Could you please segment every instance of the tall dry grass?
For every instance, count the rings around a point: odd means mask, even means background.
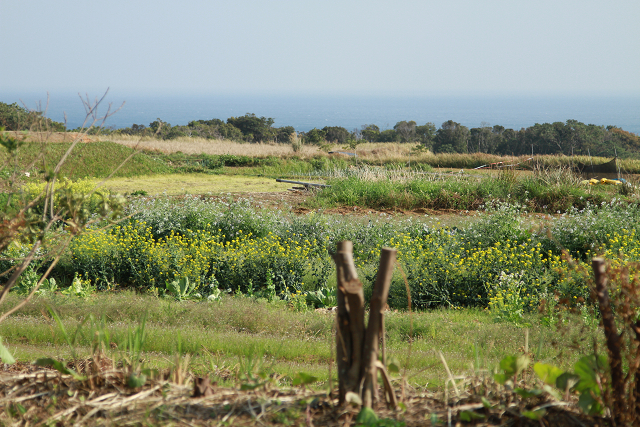
[[[533,170],[535,167],[558,168],[571,168],[579,162],[598,164],[608,162],[610,158],[579,156],[572,157],[559,155],[535,155],[532,160],[527,160],[532,156],[502,156],[483,153],[462,154],[458,153],[443,153],[435,154],[428,150],[420,150],[416,144],[389,143],[364,143],[359,145],[355,151],[358,158],[369,164],[378,165],[390,163],[423,163],[433,167],[465,169],[471,169],[484,165],[501,162],[505,165],[522,164]],[[259,157],[275,156],[286,158],[294,157],[305,158],[329,156],[328,151],[354,152],[344,145],[329,145],[321,147],[313,145],[303,144],[297,152],[292,151],[292,144],[264,143],[246,143],[234,141],[184,137],[173,140],[159,140],[148,137],[142,138],[124,135],[100,136],[101,140],[109,141],[140,149],[159,151],[164,153],[207,154],[217,155],[226,154]],[[636,174],[640,172],[640,159],[618,159],[622,174]]]
[[[325,152],[318,146],[306,144],[301,144],[299,151],[293,152],[291,144],[267,143],[250,143],[225,140],[219,140],[185,137],[169,140],[163,140],[146,137],[140,138],[135,136],[121,135],[111,135],[109,136],[101,136],[100,140],[108,141],[139,149],[159,151],[165,153],[181,152],[187,154],[205,154],[218,155],[225,154],[261,157],[271,156],[288,157],[294,155],[300,157],[313,157],[321,155],[328,155],[327,151],[339,151],[354,152],[340,145],[332,145],[324,146]],[[404,161],[426,156],[434,156],[431,152],[425,151],[416,157],[413,144],[375,143],[365,143],[358,146],[356,152],[358,157],[374,161],[386,162],[391,161]]]
[[[303,145],[297,153],[293,153],[291,144],[263,143],[245,143],[227,140],[220,140],[184,137],[170,140],[162,140],[145,137],[141,138],[132,136],[120,135],[116,136],[106,136],[101,138],[112,142],[144,150],[159,151],[165,153],[172,153],[181,152],[186,154],[233,155],[239,155],[257,157],[265,157],[270,156],[287,157],[294,154],[301,157],[312,157],[321,152],[317,146]]]

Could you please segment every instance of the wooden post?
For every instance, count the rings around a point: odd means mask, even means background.
[[[391,248],[383,248],[381,252],[380,262],[377,277],[370,304],[370,315],[365,337],[363,375],[364,382],[362,394],[364,407],[371,407],[378,399],[377,372],[379,368],[376,363],[378,360],[378,347],[380,335],[383,332],[381,327],[383,323],[384,310],[387,300],[392,276],[393,268],[396,259],[397,251]]]
[[[381,260],[376,283],[373,290],[369,323],[366,329],[364,323],[364,297],[362,285],[358,279],[353,260],[352,243],[348,241],[338,243],[337,251],[333,258],[336,264],[337,278],[337,300],[338,304],[337,315],[336,341],[339,384],[339,401],[344,404],[347,392],[354,392],[362,397],[364,406],[371,407],[378,400],[377,383],[377,371],[381,370],[385,379],[384,385],[390,402],[395,406],[396,402],[384,364],[378,361],[379,338],[384,335],[383,309],[386,305],[396,253],[395,249],[383,248],[381,255]]]
[[[343,403],[347,392],[358,393],[359,389],[364,331],[364,296],[361,282],[358,280],[353,258],[352,250],[353,246],[351,241],[338,242],[337,253],[333,256],[337,269],[337,300],[338,304],[337,317],[337,334],[336,338],[339,385],[339,402]]]

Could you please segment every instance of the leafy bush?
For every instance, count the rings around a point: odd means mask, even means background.
[[[58,180],[54,188],[53,203],[53,209],[56,211],[68,206],[72,203],[76,204],[75,209],[85,210],[88,215],[106,210],[105,204],[109,204],[110,193],[108,190],[97,188],[93,181],[86,179],[81,179],[74,181],[67,178],[63,178]],[[34,200],[36,197],[44,192],[47,184],[42,182],[30,182],[25,184],[23,189],[27,200]],[[45,211],[44,199],[37,204],[32,208],[39,214],[41,214]]]
[[[186,277],[203,297],[220,289],[258,296],[275,295],[290,298],[291,293],[301,292],[310,305],[326,305],[332,296],[326,293],[334,270],[331,254],[340,240],[351,240],[354,244],[354,260],[368,293],[375,278],[380,250],[384,245],[398,248],[398,259],[406,276],[414,308],[478,306],[487,308],[500,287],[517,274],[519,304],[516,311],[523,313],[537,308],[538,304],[552,296],[566,299],[573,305],[585,304],[590,296],[586,283],[590,276],[589,260],[595,253],[609,258],[613,264],[630,260],[640,261],[640,243],[635,228],[612,225],[612,221],[632,221],[634,213],[620,219],[614,213],[618,207],[612,206],[591,207],[589,212],[567,214],[551,221],[551,232],[532,233],[522,218],[522,206],[497,203],[467,228],[434,228],[414,219],[395,221],[381,218],[357,220],[314,213],[303,216],[287,216],[268,210],[252,208],[250,200],[218,201],[188,197],[179,199],[135,200],[130,208],[138,211],[130,222],[110,231],[97,231],[74,239],[71,246],[72,256],[64,265],[67,276],[79,271],[102,288],[114,283],[145,289],[163,286],[168,282]],[[389,299],[390,307],[407,308],[406,286],[400,272],[393,277]],[[570,230],[580,224],[600,239],[600,244],[583,250],[581,234]],[[571,259],[561,251],[565,246],[575,248],[575,257]]]

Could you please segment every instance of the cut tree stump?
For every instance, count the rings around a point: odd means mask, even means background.
[[[338,242],[336,253],[333,258],[336,264],[337,280],[337,306],[336,350],[339,385],[339,403],[344,403],[349,392],[359,395],[364,407],[372,407],[378,400],[378,391],[377,378],[378,370],[382,371],[388,404],[395,408],[397,404],[396,397],[390,383],[384,364],[378,361],[379,341],[384,335],[383,311],[386,306],[397,250],[390,248],[382,248],[377,279],[373,289],[368,327],[364,323],[364,296],[362,283],[359,281],[353,260],[353,244],[349,241]]]

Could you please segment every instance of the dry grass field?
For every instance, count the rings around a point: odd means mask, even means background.
[[[101,140],[113,142],[135,148],[144,150],[159,151],[165,153],[172,153],[181,152],[187,154],[232,155],[243,155],[255,157],[262,157],[273,156],[284,157],[295,154],[289,144],[245,143],[227,140],[213,140],[201,138],[189,138],[187,137],[170,140],[163,140],[148,138],[131,137],[124,135],[117,136],[102,136]],[[321,152],[317,146],[303,145],[301,151],[296,154],[302,157],[311,157]]]
[[[166,153],[204,154],[217,155],[227,154],[260,157],[273,156],[286,157],[295,155],[302,158],[328,154],[317,145],[302,145],[301,151],[295,153],[290,144],[266,143],[248,143],[226,140],[215,140],[200,138],[191,138],[187,137],[170,140],[162,140],[150,138],[141,138],[123,135],[117,136],[101,136],[100,140],[113,142],[135,148],[146,150],[154,150]],[[382,143],[364,143],[357,146],[356,152],[359,157],[378,160],[391,160],[409,157],[434,156],[431,152],[425,151],[417,155],[414,151],[416,144]],[[354,152],[349,147],[337,144],[329,146],[328,151],[335,151]]]

